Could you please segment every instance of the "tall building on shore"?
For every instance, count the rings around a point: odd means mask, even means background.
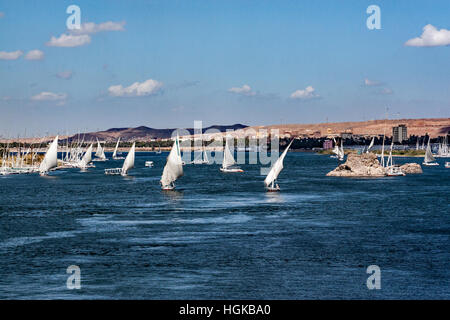
[[[408,140],[407,129],[407,128],[405,124],[401,124],[396,127],[393,127],[392,130],[393,142],[396,143],[396,142],[401,143],[406,140]]]

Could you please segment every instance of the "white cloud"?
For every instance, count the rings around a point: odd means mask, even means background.
[[[67,94],[65,93],[60,93],[46,92],[42,92],[32,97],[31,96],[31,100],[36,101],[62,101],[66,99],[67,98]]]
[[[227,90],[229,91],[229,92],[242,95],[250,96],[254,96],[256,93],[252,91],[250,86],[246,84],[245,84],[241,87],[233,87]]]
[[[61,79],[63,79],[68,80],[72,78],[73,74],[73,72],[71,71],[61,71],[63,72],[58,72],[55,76]]]
[[[44,52],[43,52],[39,50],[31,50],[25,55],[25,59],[28,60],[42,60],[44,57]]]
[[[364,80],[364,85],[367,86],[380,86],[382,83],[378,81],[368,80],[370,79],[366,78]]]
[[[136,82],[131,85],[127,87],[123,87],[122,85],[116,85],[108,87],[109,95],[117,97],[127,97],[146,96],[155,94],[163,87],[163,83],[153,79],[149,79],[143,82]]]
[[[1,51],[0,52],[0,60],[14,60],[18,59],[22,54],[23,56],[23,52],[19,50],[11,52]]]
[[[100,32],[111,31],[124,31],[125,21],[118,22],[108,21],[103,23],[98,24],[91,22],[89,22],[81,24],[80,29],[75,29],[69,31],[75,34],[92,34]]]
[[[425,47],[442,46],[446,46],[450,45],[450,30],[442,29],[438,30],[437,28],[430,24],[428,24],[423,28],[423,32],[421,36],[408,40],[405,44],[406,46]]]
[[[297,90],[293,92],[290,96],[291,99],[299,99],[306,100],[311,99],[318,98],[321,96],[316,93],[315,94],[315,90],[312,86],[308,86],[303,90]]]
[[[46,43],[47,46],[64,47],[73,47],[82,46],[91,42],[91,37],[88,35],[82,34],[84,35],[82,35],[60,34],[62,35],[58,38],[52,36],[49,42]]]

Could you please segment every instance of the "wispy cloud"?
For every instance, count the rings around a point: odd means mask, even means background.
[[[113,31],[125,31],[124,27],[126,23],[125,21],[117,22],[109,21],[97,24],[93,22],[89,22],[81,24],[80,29],[74,29],[69,31],[73,33],[76,34],[92,34],[100,32]]]
[[[393,94],[393,90],[389,88],[385,87],[378,91],[379,94],[385,95],[389,95]]]
[[[40,51],[42,50],[32,50],[28,52],[25,56],[25,59],[28,60],[42,60],[44,57],[44,52]]]
[[[320,95],[316,93],[315,89],[311,86],[307,86],[305,89],[299,90],[294,91],[290,96],[291,99],[293,99],[308,100],[313,99],[320,98]]]
[[[442,29],[438,30],[437,28],[430,24],[428,24],[423,28],[423,32],[420,37],[413,38],[405,42],[405,46],[423,47],[446,46],[450,45],[450,30]]]
[[[90,43],[92,38],[88,35],[79,35],[65,34],[61,34],[60,37],[56,38],[57,37],[52,36],[49,42],[46,43],[47,46],[60,47],[76,47],[85,45]]]
[[[23,53],[21,50],[17,50],[17,51],[8,52],[4,51],[0,51],[0,60],[17,60],[21,55],[22,57]]]
[[[68,80],[72,78],[73,74],[73,72],[69,70],[70,71],[62,71],[55,74],[55,76],[61,79],[63,79]]]
[[[163,83],[153,79],[149,79],[143,82],[136,82],[127,87],[123,87],[122,85],[116,85],[108,87],[108,91],[111,96],[118,97],[131,97],[146,96],[153,95],[159,92],[163,86]]]
[[[228,92],[241,95],[248,96],[253,96],[257,93],[253,92],[250,86],[246,84],[245,84],[241,87],[233,87],[229,89],[228,88]]]
[[[67,96],[67,94],[65,93],[60,93],[46,92],[42,92],[38,94],[31,97],[31,100],[36,101],[61,101],[66,100]]]

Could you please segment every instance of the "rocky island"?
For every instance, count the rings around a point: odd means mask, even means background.
[[[350,153],[347,157],[347,161],[345,163],[340,165],[335,169],[328,173],[327,176],[350,177],[381,177],[386,176],[386,171],[384,167],[380,164],[375,153],[354,154]],[[423,173],[420,165],[416,163],[407,163],[400,167],[405,174],[418,173]]]

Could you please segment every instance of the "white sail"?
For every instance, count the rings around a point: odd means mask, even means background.
[[[393,164],[392,153],[393,147],[393,143],[392,141],[390,148],[389,156],[386,164],[386,167],[392,166]]]
[[[41,174],[45,174],[46,173],[51,169],[57,166],[57,154],[58,140],[58,136],[56,136],[46,153],[43,160],[40,165],[39,170]]]
[[[203,147],[203,161],[204,163],[208,163],[209,161],[207,154],[206,149],[207,148]]]
[[[104,154],[104,149],[101,145],[99,141],[97,139],[97,149],[95,155],[97,157],[101,159],[106,159],[105,152]]]
[[[223,159],[222,168],[226,169],[227,168],[235,164],[236,163],[234,159],[234,157],[229,148],[228,144],[228,140],[226,138],[226,143],[224,148],[224,152]]]
[[[167,159],[167,162],[164,168],[162,176],[160,180],[163,188],[172,185],[177,179],[183,175],[183,169],[180,148],[179,144],[178,135],[177,137]]]
[[[91,144],[88,148],[83,157],[81,161],[81,166],[84,167],[92,161],[92,156],[93,144]]]
[[[343,145],[343,141],[341,138],[341,146],[339,150],[339,156],[338,154],[339,160],[343,160],[345,155]]]
[[[264,181],[265,186],[267,187],[275,181],[282,170],[283,168],[283,161],[293,141],[294,140],[292,140],[282,154],[277,160],[270,170],[267,176]]]
[[[430,137],[428,141],[428,142],[424,159],[424,162],[427,163],[434,162],[435,160],[435,158],[433,157],[430,145]]]
[[[134,142],[125,160],[123,165],[121,174],[124,175],[126,175],[129,170],[134,167],[135,157],[135,142]]]
[[[373,147],[374,143],[374,141],[375,137],[373,137],[368,148],[366,152],[369,153],[370,149]]]
[[[117,155],[117,153],[120,141],[120,136],[116,144],[112,157],[115,158]]]
[[[419,150],[419,138],[417,138],[416,145],[416,150]]]

